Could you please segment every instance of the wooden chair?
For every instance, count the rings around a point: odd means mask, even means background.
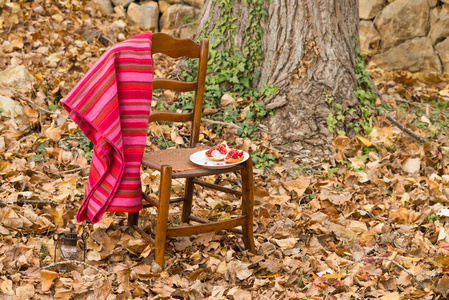
[[[189,148],[177,149],[169,149],[145,154],[141,164],[161,172],[159,198],[152,197],[144,193],[143,198],[148,203],[144,203],[144,207],[156,206],[158,210],[155,234],[154,239],[141,229],[138,225],[139,212],[128,213],[128,225],[139,232],[143,238],[153,244],[155,248],[155,260],[163,269],[166,239],[170,237],[185,236],[226,229],[242,233],[245,247],[251,252],[255,252],[253,233],[253,172],[251,159],[228,169],[209,169],[193,164],[189,159],[191,154],[202,149],[198,146],[207,65],[209,41],[204,38],[199,45],[190,39],[177,39],[163,33],[155,33],[153,36],[152,53],[163,53],[174,58],[182,57],[199,58],[197,82],[185,82],[169,79],[155,79],[153,83],[153,89],[168,89],[180,92],[194,91],[194,108],[192,113],[151,112],[149,122],[161,121],[184,122],[192,122]],[[192,202],[194,190],[194,184],[242,197],[242,215],[228,220],[212,222],[192,214]],[[243,190],[239,191],[202,181],[198,177],[230,172],[241,171],[242,185]],[[200,224],[192,225],[188,224],[175,227],[168,227],[169,203],[183,202],[181,221],[186,224],[192,221]],[[170,199],[172,178],[186,178],[184,196],[183,198]],[[235,228],[241,226],[241,229]]]

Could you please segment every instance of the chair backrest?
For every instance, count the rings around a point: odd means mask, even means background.
[[[155,78],[153,82],[153,89],[167,89],[180,92],[194,91],[194,96],[193,111],[189,113],[157,112],[151,112],[149,119],[150,122],[160,121],[187,122],[192,121],[190,143],[189,147],[193,147],[198,143],[201,120],[207,66],[209,43],[208,39],[202,39],[201,44],[196,43],[190,39],[178,39],[162,33],[154,33],[152,36],[152,54],[158,53],[162,53],[174,58],[184,57],[195,58],[199,59],[197,74],[197,80],[193,82],[185,82],[177,80]]]

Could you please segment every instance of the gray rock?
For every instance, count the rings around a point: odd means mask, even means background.
[[[178,35],[178,37],[183,39],[186,38],[193,38],[197,34],[198,30],[198,25],[191,25],[193,26],[189,26],[181,28],[180,29]]]
[[[199,14],[200,10],[196,8],[189,6],[180,4],[176,4],[169,7],[166,12],[162,15],[159,21],[159,26],[160,24],[161,31],[173,29],[183,24],[191,22],[191,20],[196,20]]]
[[[359,24],[360,46],[361,51],[366,53],[369,49],[370,45],[374,44],[378,44],[380,41],[381,37],[379,33],[374,26],[373,22],[369,21],[365,21],[361,20]]]
[[[428,0],[428,2],[430,6],[430,7],[434,7],[438,4],[438,0]],[[396,1],[394,0],[387,0],[389,3]],[[449,0],[445,0],[448,1],[449,1]],[[443,1],[444,3],[444,0]]]
[[[428,0],[429,5],[432,9],[434,7],[438,4],[438,0]]]
[[[127,15],[132,22],[139,24],[142,28],[149,29],[156,31],[158,30],[158,21],[159,11],[157,3],[153,1],[144,2],[140,5],[133,3],[130,4],[127,11]]]
[[[23,115],[23,108],[20,104],[8,97],[1,95],[0,96],[0,108],[4,110],[5,112],[9,111],[11,117],[16,117],[19,115]]]
[[[112,0],[112,3],[116,6],[121,6],[126,7],[133,2],[135,1],[133,0]]]
[[[10,66],[0,73],[0,84],[6,85],[16,90],[20,91],[29,90],[33,88],[33,84],[35,84],[36,80],[34,76],[27,70],[25,66],[20,65],[18,66]]]
[[[198,8],[202,8],[203,4],[204,4],[204,0],[184,0],[185,3]]]
[[[449,38],[446,38],[445,40],[435,45],[435,48],[440,58],[443,65],[443,72],[449,74]]]
[[[407,41],[396,47],[389,50],[389,51],[373,56],[370,63],[384,70],[406,70],[411,72],[428,71],[441,73],[442,69],[441,63],[439,57],[435,52],[431,40],[428,38],[415,38],[415,39]]]
[[[371,19],[375,17],[382,9],[386,1],[382,0],[360,0],[359,3],[359,17],[362,19]]]
[[[440,7],[437,7],[432,10],[430,20],[431,25],[429,35],[433,43],[434,43],[449,35],[449,4],[445,4]]]
[[[162,0],[160,0],[159,2],[158,0],[159,9],[161,13],[165,13],[170,6],[171,4],[166,1]]]
[[[114,11],[110,0],[94,0],[94,4],[95,2],[99,7],[100,11],[104,14],[112,14]]]
[[[383,47],[387,49],[396,46],[405,41],[418,37],[422,37],[426,36],[429,30],[430,26],[429,18],[430,14],[430,8],[427,0],[415,0],[411,1],[407,0],[396,0],[385,7],[375,19],[375,24],[382,38]]]

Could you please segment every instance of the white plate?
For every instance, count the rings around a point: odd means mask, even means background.
[[[205,152],[208,150],[202,150],[204,151],[199,151],[194,153],[190,156],[190,160],[194,163],[198,165],[203,166],[210,169],[220,169],[229,168],[239,164],[245,161],[250,157],[249,154],[244,151],[243,150],[244,157],[242,161],[235,163],[231,163],[227,164],[223,161],[225,160],[219,161],[215,161],[210,159],[206,157]]]

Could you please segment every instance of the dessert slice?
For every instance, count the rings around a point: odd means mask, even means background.
[[[225,162],[228,163],[236,163],[242,161],[244,157],[244,155],[243,151],[240,151],[236,149],[231,149],[227,154],[225,158]]]
[[[207,157],[210,159],[216,161],[224,160],[229,150],[229,148],[226,142],[223,142],[218,145],[217,145],[205,152],[206,157]]]

